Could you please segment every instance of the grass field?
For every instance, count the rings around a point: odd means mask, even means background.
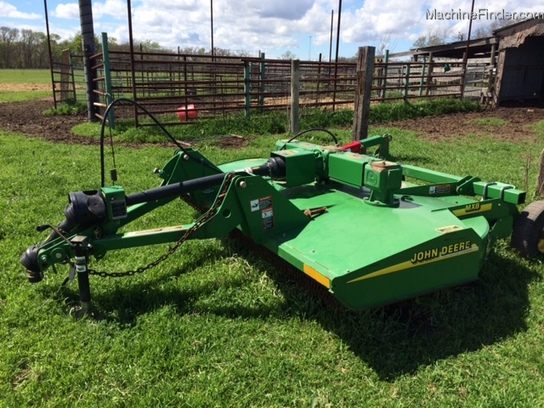
[[[29,70],[7,69],[2,69],[0,72],[0,82],[4,83],[23,84],[42,84],[51,85],[51,74],[49,70]]]
[[[165,263],[143,274],[118,280],[91,278],[94,305],[104,317],[99,321],[73,319],[65,310],[77,302],[77,285],[59,288],[67,270],[49,271],[42,284],[28,285],[18,259],[27,246],[38,242],[45,236],[34,231],[36,225],[61,221],[67,192],[99,187],[98,148],[89,146],[61,145],[0,132],[0,211],[3,215],[0,232],[0,407],[52,406],[157,407],[287,407],[544,407],[544,267],[540,261],[519,260],[503,241],[489,253],[480,281],[402,303],[358,313],[337,314],[270,266],[230,240],[189,241]],[[527,158],[532,158],[528,179],[534,185],[537,161],[544,136],[540,125],[534,128],[541,135],[538,142],[518,143],[464,135],[438,144],[397,129],[373,129],[373,133],[393,134],[392,153],[396,160],[457,174],[472,174],[486,180],[498,180],[525,187]],[[158,185],[150,170],[165,163],[173,152],[162,147],[118,148],[116,154],[121,183],[129,193]],[[110,271],[133,269],[163,254],[165,246],[114,252],[93,267]],[[198,148],[215,163],[243,157],[268,156],[276,137],[263,137],[253,140],[245,151],[224,150],[204,141]],[[182,224],[194,218],[194,212],[179,201],[139,221],[137,228]],[[347,142],[349,131],[337,132]]]
[[[5,102],[23,101],[28,100],[39,99],[47,97],[52,97],[51,78],[51,74],[49,70],[26,70],[4,69],[0,71],[0,103]]]

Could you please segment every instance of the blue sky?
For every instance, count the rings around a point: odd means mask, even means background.
[[[339,0],[213,0],[214,20],[214,43],[216,47],[234,50],[242,50],[255,55],[261,50],[269,57],[280,57],[288,51],[299,58],[316,60],[320,52],[328,60],[331,23],[331,11],[334,10],[334,33],[335,37]],[[354,56],[359,46],[370,45],[396,52],[407,51],[419,36],[431,33],[445,33],[450,36],[467,32],[469,21],[460,14],[470,12],[471,0],[450,1],[446,0],[343,0],[339,54],[348,57]],[[134,36],[138,41],[151,40],[173,50],[187,47],[210,48],[210,0],[132,0],[132,12]],[[0,26],[46,32],[44,0],[0,0]],[[93,0],[93,15],[96,35],[104,32],[122,42],[128,39],[126,0]],[[486,26],[506,13],[544,12],[544,0],[520,0],[516,1],[496,0],[476,0],[475,8],[477,16],[473,21],[473,30]],[[65,40],[80,31],[78,0],[47,0],[51,32],[58,34]]]

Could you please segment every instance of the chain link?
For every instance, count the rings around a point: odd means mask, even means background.
[[[222,204],[229,188],[236,173],[228,173],[225,178],[223,183],[223,187],[219,193],[215,202],[193,225],[191,228],[187,229],[181,238],[164,254],[147,265],[139,267],[135,269],[122,272],[115,272],[97,271],[93,269],[88,269],[89,274],[105,278],[115,278],[131,276],[145,272],[150,269],[156,267],[167,259],[195,232],[210,220],[215,215],[217,210]]]

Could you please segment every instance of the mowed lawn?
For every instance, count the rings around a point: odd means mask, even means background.
[[[102,318],[77,320],[68,312],[78,299],[76,283],[60,288],[68,269],[48,270],[44,282],[29,285],[18,259],[28,246],[40,242],[46,234],[36,232],[37,225],[62,221],[68,192],[97,188],[100,183],[98,147],[62,145],[0,131],[0,268],[0,406],[15,407],[387,407],[544,407],[544,268],[540,260],[520,260],[503,240],[489,253],[479,281],[397,304],[356,313],[338,313],[299,287],[271,265],[231,240],[188,241],[171,258],[145,273],[121,279],[91,278],[93,301]],[[403,130],[377,127],[372,132],[393,134],[392,154],[397,160],[455,174],[480,176],[483,180],[508,182],[533,191],[544,134],[536,125],[534,140],[519,143],[467,135],[436,143]],[[131,193],[159,184],[151,169],[164,165],[173,152],[169,148],[146,146],[137,149],[119,146],[115,151],[121,184]],[[147,264],[168,250],[168,245],[120,251],[90,265],[100,270],[123,271]],[[246,150],[225,150],[204,141],[198,148],[214,163],[245,157],[268,156],[277,136],[266,136],[251,140]],[[179,200],[139,221],[135,229],[188,223],[196,213]],[[346,142],[349,138],[349,131],[334,131]],[[370,233],[381,225],[366,225]],[[354,245],[354,251],[370,250]]]

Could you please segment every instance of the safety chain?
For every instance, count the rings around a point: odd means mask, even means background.
[[[163,262],[167,259],[195,232],[210,220],[215,214],[217,210],[222,204],[229,188],[236,173],[228,173],[224,180],[222,189],[219,193],[215,202],[194,224],[191,228],[187,229],[182,237],[164,254],[147,265],[139,267],[136,269],[123,272],[115,272],[97,271],[92,269],[88,269],[89,274],[105,278],[109,277],[114,278],[129,276],[145,272]]]

